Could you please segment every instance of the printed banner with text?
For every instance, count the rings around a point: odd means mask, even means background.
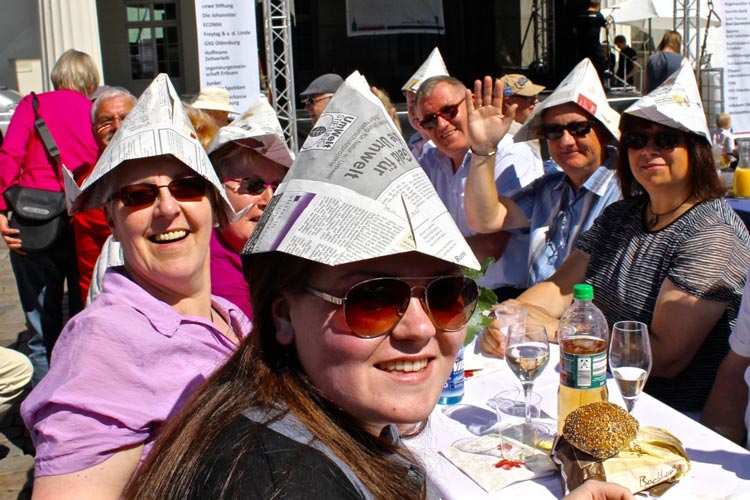
[[[727,0],[723,2],[724,18],[725,49],[724,59],[725,63],[724,80],[724,110],[732,116],[732,126],[736,135],[750,137],[750,53],[747,49],[750,43],[750,0]]]
[[[230,92],[230,105],[241,112],[247,110],[260,96],[260,84],[257,45],[257,34],[255,12],[255,3],[242,0],[227,1],[223,2],[214,0],[195,0],[200,81],[201,88],[210,87],[223,87]]]

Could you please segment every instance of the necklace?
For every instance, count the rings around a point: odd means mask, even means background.
[[[693,195],[691,193],[687,198],[673,209],[663,213],[656,213],[653,209],[651,202],[649,200],[648,209],[652,215],[648,220],[647,223],[649,229],[653,229],[659,222],[661,217],[673,213],[683,206],[687,201],[691,199]]]

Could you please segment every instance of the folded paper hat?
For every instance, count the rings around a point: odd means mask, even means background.
[[[243,250],[243,255],[279,251],[329,265],[337,265],[384,256],[414,251],[478,270],[478,262],[423,170],[417,162],[380,101],[371,91],[367,81],[355,71],[337,91],[309,135],[283,182],[279,187]]]
[[[313,95],[322,94],[335,93],[343,82],[342,77],[334,73],[329,73],[320,76],[311,82],[305,90],[299,95],[304,98]]]
[[[697,83],[692,69],[689,63],[685,60],[679,69],[664,81],[661,85],[626,109],[624,113],[639,117],[665,126],[681,130],[701,136],[711,145],[711,139],[706,117]]]
[[[126,161],[169,155],[174,157],[209,181],[219,195],[226,215],[230,219],[234,216],[234,212],[222,186],[189,120],[185,114],[180,99],[166,74],[159,74],[141,95],[100,157],[91,173],[79,187],[68,170],[64,169],[65,190],[69,214],[105,205],[106,189],[96,189],[100,181]]]
[[[619,128],[620,114],[610,107],[604,90],[595,68],[587,57],[577,64],[574,68],[549,96],[543,101],[537,105],[527,120],[513,137],[515,142],[520,142],[536,139],[536,130],[543,124],[542,117],[544,110],[567,103],[575,103],[590,114],[606,128],[615,139],[619,140],[620,135]]]
[[[505,87],[504,88],[505,96],[517,95],[530,97],[538,95],[546,87],[535,84],[526,76],[519,74],[509,74],[502,77],[501,79]]]
[[[228,125],[219,129],[217,134],[208,149],[209,155],[229,143],[234,143],[255,149],[259,153],[269,159],[286,167],[290,167],[294,158],[285,141],[284,134],[275,112],[266,99],[261,97],[241,116]]]
[[[427,58],[419,68],[407,81],[402,88],[402,92],[412,92],[416,93],[422,82],[429,78],[436,76],[448,76],[449,73],[439,50],[436,46]]]
[[[230,105],[230,97],[229,93],[226,89],[219,87],[206,87],[200,91],[199,95],[192,104],[193,107],[204,110],[209,110],[224,111],[233,114],[239,114],[239,112]]]

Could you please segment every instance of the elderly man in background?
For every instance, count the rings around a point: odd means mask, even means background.
[[[504,249],[506,238],[496,235],[477,235],[467,223],[464,205],[464,190],[470,163],[477,153],[470,150],[465,98],[467,89],[458,79],[448,76],[435,76],[424,81],[417,92],[417,107],[421,127],[426,130],[435,146],[422,156],[420,163],[426,172],[441,199],[474,251],[481,260],[487,257],[498,259]],[[525,186],[543,174],[542,160],[527,146],[514,143],[512,137],[507,137],[492,150],[480,153],[491,159],[494,167],[492,177],[496,190],[506,196]],[[506,282],[499,263],[495,262],[489,268],[481,283],[488,288],[497,288]]]
[[[479,232],[518,229],[529,231],[530,245],[522,255],[504,255],[504,259],[513,259],[528,275],[527,287],[552,275],[569,253],[578,235],[588,229],[605,207],[621,197],[614,170],[608,167],[615,155],[610,155],[610,149],[619,139],[619,114],[609,106],[603,88],[591,60],[583,59],[547,99],[538,105],[514,137],[514,141],[524,141],[539,133],[546,139],[551,155],[562,171],[547,174],[508,198],[490,182],[495,172],[486,155],[494,150],[494,146],[506,139],[505,131],[511,124],[513,109],[509,110],[510,116],[499,113],[503,106],[489,105],[478,110],[488,114],[496,112],[498,127],[472,128],[473,144],[487,143],[483,150],[476,150],[471,162],[466,187],[466,214],[468,226]],[[475,92],[502,94],[502,84],[486,76],[484,82],[476,81]]]
[[[320,76],[311,82],[305,90],[299,94],[304,104],[305,110],[310,114],[312,125],[317,122],[328,103],[343,82],[342,77],[334,73],[329,73]]]
[[[95,264],[106,238],[111,234],[102,210],[97,208],[81,212],[72,217],[72,221],[74,229],[82,303],[86,304],[88,292]],[[92,130],[98,147],[99,157],[105,149],[136,102],[136,98],[130,92],[121,88],[112,87],[101,92],[93,104],[91,111]],[[83,182],[90,172],[86,172],[79,182]]]

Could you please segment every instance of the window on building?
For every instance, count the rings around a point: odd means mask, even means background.
[[[126,1],[127,27],[129,40],[131,73],[133,80],[151,79],[160,73],[166,73],[172,78],[181,78],[180,45],[178,23],[178,0],[164,0],[160,2],[138,1]]]

